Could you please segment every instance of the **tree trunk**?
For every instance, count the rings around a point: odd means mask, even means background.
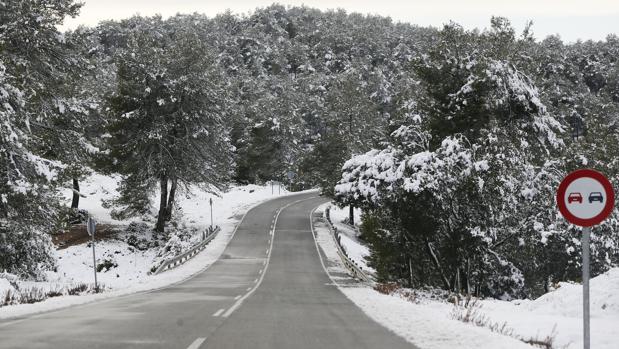
[[[470,298],[471,293],[470,274],[470,258],[467,258],[466,273],[466,288],[467,296],[469,296]]]
[[[73,178],[72,180],[73,184],[73,191],[71,207],[73,209],[78,209],[79,205],[79,198],[80,200],[79,191],[80,191],[78,179],[77,178]]]
[[[172,216],[173,205],[174,203],[178,180],[174,176],[171,180],[171,185],[170,192],[169,192],[167,204],[166,211],[165,221],[170,221]]]
[[[160,205],[159,209],[157,222],[155,230],[158,232],[163,233],[164,231],[165,221],[167,209],[168,179],[164,173],[160,178],[160,191],[161,189],[160,198]]]
[[[349,222],[351,226],[354,226],[354,208],[351,204],[349,207]]]
[[[447,290],[451,290],[451,285],[449,281],[445,275],[444,271],[429,241],[426,240],[425,246],[428,254],[434,265],[439,273],[444,285],[444,289]]]

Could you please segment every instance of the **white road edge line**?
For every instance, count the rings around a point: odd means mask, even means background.
[[[264,270],[255,286],[252,288],[248,288],[248,291],[245,295],[235,302],[235,304],[226,311],[222,316],[226,318],[230,316],[243,302],[247,298],[252,295],[261,284],[265,276],[268,269],[271,256],[272,248],[274,242],[274,238],[270,241],[270,246],[267,250],[267,256],[265,265]],[[274,220],[275,226],[281,212],[288,207],[301,202],[310,200],[318,198],[318,196],[312,196],[312,197],[295,201],[288,204],[280,208],[277,213]],[[271,231],[272,235],[274,235],[274,227]]]
[[[225,308],[221,308],[223,309],[220,309],[212,315],[215,317],[217,317],[221,315],[225,310]]]
[[[198,349],[206,339],[205,337],[199,337],[201,338],[197,338],[187,349]]]

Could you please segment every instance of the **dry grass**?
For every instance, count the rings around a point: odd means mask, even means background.
[[[452,318],[466,323],[470,323],[476,326],[486,328],[498,334],[509,336],[535,347],[546,349],[557,349],[555,342],[556,332],[554,327],[550,334],[542,338],[526,338],[520,335],[514,333],[514,330],[508,326],[506,322],[501,323],[497,322],[494,322],[481,312],[482,305],[477,298],[466,297],[462,305],[456,304],[453,309],[451,315]]]
[[[0,301],[0,307],[9,305],[24,304],[31,304],[43,301],[49,298],[68,295],[79,295],[99,292],[102,288],[95,290],[94,285],[82,283],[61,286],[55,289],[50,289],[42,287],[36,287],[20,288],[18,283],[12,283],[14,290],[9,290]]]

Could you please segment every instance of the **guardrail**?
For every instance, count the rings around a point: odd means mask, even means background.
[[[333,226],[330,216],[330,206],[325,209],[325,215],[326,221],[332,236],[334,238],[338,253],[339,256],[345,266],[351,273],[355,277],[365,282],[373,283],[375,281],[363,271],[361,266],[357,265],[357,263],[348,256],[346,250],[341,244],[341,238],[337,228]]]
[[[218,226],[212,230],[209,227],[206,231],[202,232],[203,236],[202,241],[187,251],[162,263],[156,270],[153,274],[158,274],[165,271],[175,268],[175,267],[184,263],[193,257],[198,253],[203,250],[206,246],[217,234],[221,230],[219,226]]]

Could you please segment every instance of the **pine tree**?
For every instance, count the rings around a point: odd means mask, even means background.
[[[49,236],[45,234],[53,229],[57,200],[54,194],[57,176],[63,165],[56,161],[45,158],[45,147],[49,144],[40,129],[49,126],[59,113],[54,96],[57,86],[66,82],[65,70],[72,62],[66,50],[64,37],[56,28],[66,16],[75,16],[81,6],[70,0],[32,1],[17,1],[11,0],[0,3],[0,22],[3,28],[0,32],[0,232],[0,268],[26,276],[42,277],[41,270],[52,267],[54,263]]]
[[[159,183],[160,200],[156,230],[163,233],[165,221],[170,218],[177,188],[195,183],[210,188],[221,188],[230,174],[231,167],[229,137],[225,121],[223,77],[207,44],[189,24],[192,19],[180,16],[164,22],[160,18],[144,19],[136,17],[129,20],[134,27],[126,35],[127,46],[118,52],[116,57],[118,68],[118,89],[108,101],[114,116],[109,128],[112,137],[110,141],[111,155],[116,162],[118,171],[125,176],[125,180],[140,183],[137,187],[151,190],[154,183]],[[136,207],[131,201],[133,197],[126,192],[121,192],[120,204]],[[123,184],[120,189],[132,191],[137,188]],[[137,195],[137,199],[142,202],[145,195]],[[125,215],[133,210],[124,210]]]

